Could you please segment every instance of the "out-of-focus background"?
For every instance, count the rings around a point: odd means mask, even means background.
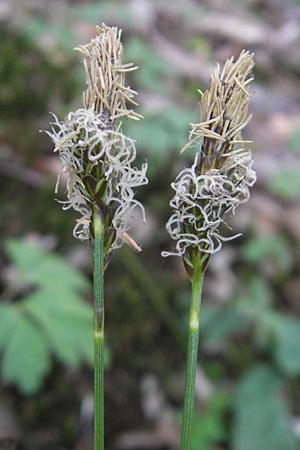
[[[49,128],[50,110],[62,119],[68,111],[80,107],[84,81],[84,70],[73,47],[88,42],[94,34],[94,25],[104,23],[122,27],[126,61],[135,63],[141,67],[128,78],[128,83],[139,92],[139,112],[146,116],[142,122],[125,124],[125,132],[137,140],[139,164],[148,159],[150,184],[139,190],[138,197],[146,206],[147,224],[136,223],[135,238],[144,250],[139,256],[126,247],[115,253],[106,274],[106,450],[177,450],[184,380],[186,332],[190,287],[181,260],[177,258],[162,259],[159,252],[172,246],[165,230],[165,223],[170,214],[168,203],[172,195],[170,182],[189,159],[177,154],[188,138],[189,122],[199,121],[197,88],[206,89],[213,66],[245,48],[256,53],[255,80],[251,107],[253,118],[243,136],[254,141],[253,150],[258,179],[249,202],[241,208],[231,222],[234,229],[243,233],[243,237],[224,245],[223,250],[212,258],[205,280],[199,365],[196,387],[196,412],[193,427],[192,450],[295,450],[300,448],[300,276],[299,272],[300,200],[300,5],[298,0],[124,0],[120,1],[22,0],[0,0],[0,196],[1,200],[0,307],[0,449],[5,450],[83,450],[92,448],[92,303],[91,266],[88,245],[75,240],[71,234],[77,215],[71,211],[63,212],[59,203],[54,200],[54,187],[60,164],[47,135],[37,131]],[[63,185],[57,199],[64,199]]]

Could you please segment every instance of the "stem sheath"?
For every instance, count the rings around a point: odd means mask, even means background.
[[[194,409],[194,399],[195,383],[198,351],[200,323],[201,301],[204,272],[201,271],[201,257],[195,258],[194,271],[192,281],[192,294],[190,310],[188,339],[187,358],[185,384],[184,404],[183,415],[181,439],[181,450],[190,450],[191,431],[191,427]]]
[[[103,288],[104,280],[104,226],[96,206],[93,211],[93,223],[94,239],[93,262],[94,300],[94,450],[104,450],[104,292]]]

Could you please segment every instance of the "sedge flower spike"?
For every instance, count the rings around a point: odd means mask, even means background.
[[[242,51],[236,62],[233,58],[227,60],[222,70],[218,64],[211,78],[210,89],[201,94],[200,109],[202,122],[195,124],[191,124],[192,128],[189,137],[189,142],[182,148],[181,153],[192,147],[198,149],[193,164],[190,168],[183,169],[171,185],[175,193],[170,203],[173,212],[166,226],[168,233],[176,242],[176,248],[171,252],[164,251],[162,256],[177,255],[182,256],[188,271],[191,272],[195,254],[200,255],[206,266],[210,255],[221,249],[223,241],[234,239],[240,234],[228,237],[223,236],[220,230],[221,225],[226,223],[223,215],[230,213],[234,214],[237,206],[249,200],[249,189],[255,182],[256,176],[252,166],[252,156],[248,147],[249,141],[244,141],[241,136],[241,132],[251,119],[248,110],[251,95],[248,90],[248,86],[253,79],[252,72],[254,66],[253,55],[246,51]]]
[[[138,120],[143,117],[126,104],[137,105],[133,98],[137,93],[125,84],[125,74],[138,68],[131,63],[123,64],[123,47],[121,41],[121,30],[104,25],[96,28],[97,35],[86,45],[81,45],[75,48],[81,55],[86,74],[87,87],[83,95],[83,107],[69,113],[63,122],[54,115],[51,132],[47,132],[52,139],[61,161],[61,172],[67,173],[67,199],[63,204],[63,209],[72,208],[80,214],[73,232],[74,236],[82,240],[91,239],[93,231],[91,225],[93,207],[96,205],[105,227],[104,247],[106,256],[114,249],[126,242],[137,250],[141,249],[127,233],[132,216],[132,211],[136,208],[140,209],[143,220],[145,220],[144,208],[135,198],[134,188],[148,183],[146,175],[147,166],[146,162],[140,169],[133,166],[136,156],[135,141],[122,133],[122,118]]]

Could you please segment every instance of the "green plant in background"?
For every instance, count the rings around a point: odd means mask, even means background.
[[[284,394],[283,377],[269,366],[265,365],[262,365],[251,368],[240,381],[235,396],[235,418],[233,427],[232,448],[236,450],[296,450],[297,446],[295,438],[291,432],[291,427],[288,421],[288,409]]]
[[[42,113],[46,112],[50,101],[59,98],[65,102],[69,102],[78,86],[73,74],[70,74],[69,83],[63,91],[60,87],[65,75],[65,68],[59,58],[51,57],[43,52],[40,43],[45,32],[45,23],[41,23],[39,28],[36,24],[37,19],[31,18],[21,26],[18,34],[14,37],[13,32],[3,26],[0,32],[0,49],[3,59],[0,69],[0,105],[2,112],[0,122],[5,124],[5,128],[15,127],[17,118],[27,121],[22,134],[28,138],[33,139],[30,133],[28,122],[36,117],[37,112]],[[40,85],[36,83],[36,72],[33,67],[37,70],[36,61],[38,61]],[[64,59],[71,66],[73,62],[68,54],[63,53]],[[59,53],[59,45],[56,45],[56,57]],[[30,108],[27,107],[30,102]],[[29,149],[27,153],[31,154]]]
[[[283,169],[279,171],[272,175],[272,176],[268,181],[268,187],[271,192],[279,197],[284,200],[291,201],[297,199],[300,191],[300,180],[299,173],[298,169]]]
[[[182,257],[188,274],[192,283],[192,294],[190,310],[186,376],[181,443],[181,450],[189,450],[191,443],[191,429],[194,405],[194,387],[195,383],[199,336],[202,288],[204,275],[211,255],[221,249],[223,241],[232,239],[238,236],[224,237],[219,228],[224,222],[224,213],[234,213],[238,205],[247,201],[250,195],[249,189],[255,182],[255,173],[252,169],[252,157],[250,151],[246,148],[247,142],[242,140],[241,132],[251,118],[248,114],[250,95],[247,89],[252,80],[253,56],[244,50],[235,62],[232,58],[226,62],[223,68],[217,67],[211,79],[210,89],[202,94],[200,106],[203,122],[193,125],[189,142],[183,147],[182,152],[191,147],[196,147],[197,151],[192,167],[183,169],[172,184],[175,194],[170,203],[173,213],[166,226],[170,235],[177,243],[174,251],[163,252],[163,256],[177,255]]]
[[[300,150],[300,129],[298,128],[294,128],[289,138],[289,143],[288,141],[290,151],[295,154],[299,154]]]
[[[202,323],[202,338],[205,347],[217,348],[237,375],[236,388],[231,396],[232,402],[230,409],[233,413],[233,422],[231,428],[231,449],[236,450],[244,449],[251,450],[293,450],[297,448],[296,437],[293,431],[292,418],[288,401],[289,387],[300,374],[300,362],[298,346],[300,335],[300,320],[286,315],[276,307],[277,300],[281,307],[283,302],[281,289],[275,295],[271,289],[271,282],[262,275],[265,265],[273,264],[274,276],[277,283],[281,284],[294,265],[292,252],[286,239],[279,235],[249,239],[242,250],[243,259],[253,271],[247,278],[248,289],[246,293],[235,297],[220,308],[207,305],[203,308]],[[293,390],[293,400],[297,394],[297,390]],[[238,351],[234,350],[236,343],[238,344]],[[241,369],[243,376],[238,375]]]
[[[130,135],[134,137],[139,142],[141,142],[149,158],[149,170],[151,174],[155,174],[162,167],[164,162],[168,160],[168,156],[171,150],[178,146],[183,146],[185,142],[185,137],[188,130],[188,121],[190,118],[192,113],[187,109],[176,107],[171,108],[168,106],[154,113],[148,113],[143,122],[143,127],[136,128],[130,123],[126,123],[126,129]]]
[[[300,183],[299,170],[294,166],[298,165],[299,160],[300,144],[300,131],[296,127],[291,134],[288,141],[288,149],[291,155],[294,160],[295,164],[290,167],[282,167],[272,174],[267,183],[268,190],[282,200],[291,202],[296,200],[298,198],[300,190]]]
[[[201,415],[195,414],[191,427],[191,450],[214,450],[217,444],[225,440],[227,436],[227,434],[224,423],[223,416],[228,406],[228,400],[224,394],[220,392],[216,392],[210,398],[205,410]]]
[[[104,450],[104,292],[103,287],[104,271],[109,262],[113,249],[118,248],[125,242],[135,250],[140,251],[139,247],[127,233],[134,210],[139,210],[144,220],[144,208],[134,197],[134,188],[147,183],[146,172],[148,166],[144,163],[141,170],[131,166],[136,157],[135,142],[122,133],[122,117],[138,120],[142,117],[132,109],[127,107],[127,103],[137,106],[134,98],[136,92],[125,86],[125,73],[138,69],[131,63],[123,64],[123,48],[121,42],[121,29],[107,27],[103,23],[102,28],[96,27],[97,34],[89,44],[75,48],[81,53],[86,74],[87,88],[83,95],[84,107],[69,113],[66,119],[61,122],[54,116],[53,129],[48,133],[52,139],[59,154],[62,165],[61,172],[68,173],[67,188],[67,198],[62,209],[72,208],[80,214],[73,233],[76,238],[90,241],[93,264],[94,282],[94,450]]]
[[[141,69],[133,74],[134,82],[149,96],[154,97],[153,106],[153,110],[148,110],[143,123],[143,127],[134,127],[129,121],[126,125],[126,129],[130,135],[140,142],[149,159],[149,170],[150,174],[155,174],[162,167],[164,162],[168,160],[168,156],[173,149],[184,146],[190,120],[196,120],[196,116],[189,108],[177,104],[172,91],[172,86],[168,81],[170,69],[161,55],[160,56],[150,43],[139,37],[128,38],[127,51],[130,58],[135,60]]]
[[[128,40],[127,47],[128,56],[132,59],[134,57],[141,69],[135,74],[135,79],[142,89],[148,91],[158,93],[163,95],[170,94],[166,85],[166,78],[169,73],[169,68],[167,63],[152,49],[150,44],[143,39],[137,37],[133,37]]]
[[[6,246],[7,253],[12,261],[15,274],[12,284],[8,285],[0,305],[0,348],[2,353],[1,370],[2,379],[6,382],[15,384],[22,392],[29,394],[37,391],[51,368],[51,355],[55,356],[61,363],[71,367],[77,367],[84,361],[91,365],[93,361],[91,325],[93,318],[93,310],[91,306],[83,301],[80,295],[82,291],[88,288],[89,284],[82,274],[73,268],[59,256],[42,249],[39,245],[19,240],[9,240]]]

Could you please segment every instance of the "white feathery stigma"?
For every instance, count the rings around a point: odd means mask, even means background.
[[[117,131],[105,129],[101,114],[97,114],[91,109],[81,108],[74,112],[69,113],[66,120],[60,122],[55,115],[51,132],[47,132],[53,141],[61,159],[61,172],[67,173],[67,201],[63,202],[63,209],[72,208],[81,214],[74,229],[74,236],[82,240],[90,238],[89,226],[92,213],[91,208],[93,201],[88,194],[82,179],[88,166],[89,170],[101,164],[105,181],[107,182],[104,203],[107,208],[111,207],[115,202],[115,210],[112,221],[113,226],[119,236],[128,231],[133,209],[137,207],[141,210],[143,220],[145,220],[144,207],[134,197],[134,188],[149,183],[146,176],[147,164],[143,164],[141,170],[131,166],[136,157],[135,141]],[[117,239],[112,247],[119,246],[121,240]]]
[[[241,235],[224,236],[219,228],[223,224],[229,228],[224,218],[225,214],[234,214],[238,206],[248,200],[250,195],[249,189],[255,182],[256,176],[252,166],[253,162],[251,153],[247,146],[248,142],[241,139],[241,131],[249,121],[251,116],[247,117],[250,95],[246,87],[252,79],[253,55],[243,51],[235,63],[232,58],[226,62],[222,72],[218,65],[211,79],[210,89],[203,94],[200,104],[203,122],[197,124],[193,124],[189,142],[185,145],[181,152],[191,148],[197,148],[197,153],[192,166],[181,171],[171,186],[176,193],[170,202],[173,212],[166,225],[167,230],[172,239],[176,240],[176,246],[174,250],[161,252],[163,256],[177,255],[187,258],[189,251],[193,249],[203,254],[213,254],[221,249],[223,241],[231,240]]]

